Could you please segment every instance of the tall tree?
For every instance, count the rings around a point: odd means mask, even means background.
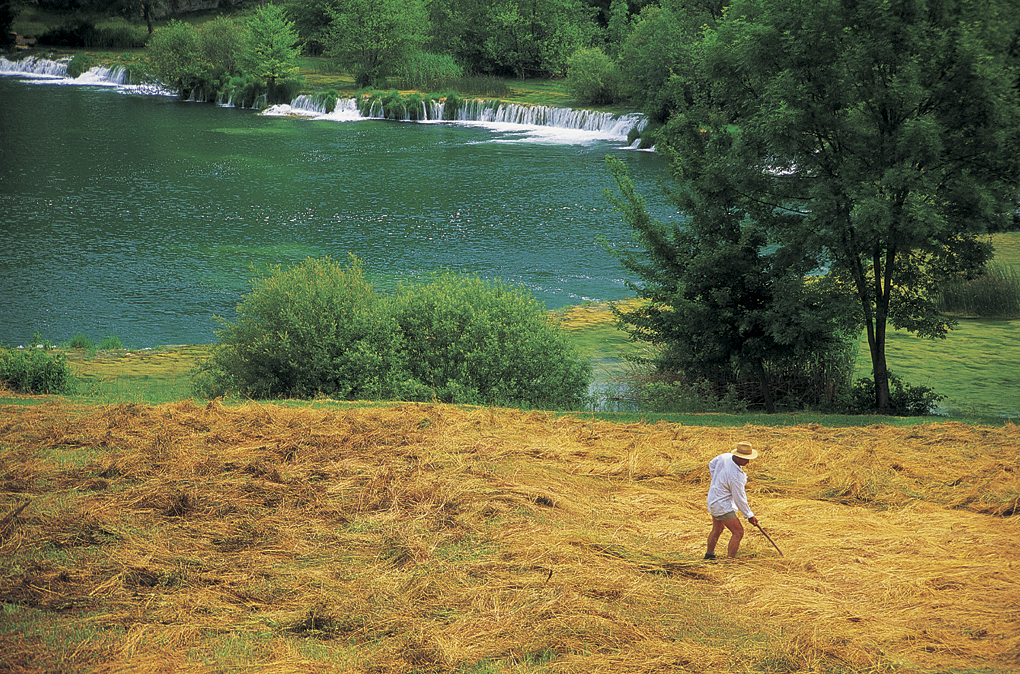
[[[593,18],[595,10],[579,0],[501,0],[488,7],[482,39],[481,69],[501,75],[512,75],[522,78],[529,76],[557,76],[565,74],[568,60],[577,50],[591,45],[597,31]]]
[[[335,0],[334,7],[330,9],[331,23],[327,40],[327,54],[353,70],[358,86],[370,85],[392,73],[401,62],[424,43],[428,30],[428,17],[422,0]]]
[[[704,138],[726,149],[713,155],[711,171],[728,173],[738,183],[737,204],[777,242],[813,246],[819,264],[851,278],[867,334],[879,411],[889,410],[889,374],[885,349],[888,324],[931,338],[943,337],[953,323],[937,313],[932,298],[939,284],[952,276],[978,273],[991,252],[978,235],[1007,225],[1015,215],[1020,177],[1020,95],[1016,75],[1017,57],[1008,47],[1020,28],[1020,8],[1008,0],[736,0],[717,27],[705,35],[703,64],[712,90],[697,101],[677,101],[680,112],[672,119],[659,143],[681,147]],[[672,157],[681,185],[707,168],[678,151]]]
[[[271,88],[275,86],[278,79],[289,79],[298,73],[297,58],[301,52],[297,45],[299,38],[292,21],[288,20],[283,10],[278,5],[268,4],[258,9],[247,22],[247,35],[240,47],[238,60],[241,70],[267,82]]]
[[[200,82],[206,71],[206,62],[203,57],[198,30],[193,25],[173,19],[169,24],[158,29],[154,32],[146,47],[148,57],[157,78],[163,85],[177,92],[186,97]]]
[[[719,396],[731,385],[742,387],[741,398],[772,413],[778,402],[818,405],[827,403],[850,382],[852,371],[852,341],[861,332],[848,297],[835,276],[809,278],[814,262],[803,246],[779,246],[770,241],[768,230],[748,218],[748,214],[736,205],[740,183],[709,165],[710,155],[720,149],[704,141],[683,149],[699,158],[705,169],[698,178],[671,193],[671,199],[685,216],[683,222],[663,223],[651,218],[619,160],[607,159],[619,193],[610,197],[635,233],[636,248],[613,251],[640,282],[629,284],[644,304],[618,313],[633,339],[651,343],[659,349],[653,364],[661,374],[681,375],[688,383],[709,382]]]

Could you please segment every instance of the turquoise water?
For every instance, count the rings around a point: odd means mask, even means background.
[[[36,332],[56,343],[82,333],[97,341],[113,334],[132,347],[215,341],[215,314],[229,318],[248,287],[252,265],[297,263],[309,256],[359,257],[376,286],[386,290],[444,268],[524,285],[549,307],[628,297],[624,270],[598,242],[600,236],[617,246],[632,246],[631,234],[601,193],[613,183],[603,164],[607,153],[623,159],[658,218],[672,216],[658,185],[666,165],[659,156],[627,149],[625,141],[572,131],[491,124],[422,124],[376,121],[335,121],[277,117],[110,88],[81,87],[0,76],[0,343],[26,344]]]

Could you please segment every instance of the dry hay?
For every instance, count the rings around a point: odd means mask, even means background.
[[[1015,669],[1020,665],[1020,593],[1017,570],[1017,427],[981,428],[951,422],[904,428],[713,428],[666,424],[620,424],[534,412],[428,405],[325,409],[181,403],[153,407],[131,404],[95,408],[56,403],[0,409],[0,601],[0,667],[18,671],[69,669],[100,671],[452,671],[488,661],[476,671],[621,672],[698,671],[922,672],[941,667]],[[763,453],[750,467],[749,500],[784,557],[750,526],[737,562],[704,563],[706,461],[746,437]]]

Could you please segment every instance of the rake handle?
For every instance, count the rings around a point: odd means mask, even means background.
[[[783,552],[779,548],[776,544],[757,522],[753,523],[759,530],[773,546],[779,552],[780,556],[784,556]]]

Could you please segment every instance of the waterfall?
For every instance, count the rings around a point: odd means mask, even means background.
[[[70,59],[62,59],[58,61],[37,58],[33,56],[17,61],[10,61],[5,57],[0,56],[0,75],[17,75],[41,77],[66,78],[67,67]]]
[[[609,140],[625,140],[632,130],[641,131],[648,121],[639,113],[622,114],[479,99],[458,99],[448,118],[448,101],[425,96],[412,106],[400,97],[391,104],[403,106],[398,111],[385,109],[382,98],[338,98],[331,110],[323,96],[301,95],[288,104],[268,106],[264,96],[253,102],[253,109],[264,109],[262,114],[274,116],[299,116],[345,122],[369,119],[399,119],[408,122],[451,122],[508,125],[531,133],[554,130],[583,133]],[[60,83],[100,86],[126,87],[129,83],[129,72],[123,67],[96,66],[74,80],[67,77],[68,58],[56,61],[35,57],[12,61],[0,56],[0,75],[9,75],[53,79]],[[156,85],[131,87],[143,93],[167,95],[172,93]],[[219,104],[226,107],[235,107],[234,92],[229,92]]]
[[[338,98],[332,112],[327,112],[328,107],[321,97],[301,95],[288,104],[272,106],[262,114],[277,116],[299,116],[344,121],[395,119],[406,122],[434,122],[443,121],[520,126],[524,129],[557,129],[590,133],[606,139],[624,140],[633,129],[642,130],[648,120],[639,113],[618,114],[603,112],[475,99],[458,101],[456,112],[450,120],[446,118],[447,101],[443,100],[427,99],[414,106],[399,100],[400,109],[386,109],[381,98]]]
[[[476,99],[463,102],[456,114],[457,121],[498,123],[531,126],[543,126],[574,130],[602,133],[614,137],[625,137],[634,128],[641,130],[647,122],[643,115],[636,113],[617,115],[613,113],[535,105],[525,105]]]
[[[129,75],[127,70],[121,66],[107,67],[97,66],[92,68],[75,79],[75,83],[87,85],[90,84],[94,85],[119,86],[129,84]]]
[[[62,59],[55,61],[32,56],[18,61],[10,61],[4,57],[0,57],[0,75],[6,75],[63,80],[70,84],[98,86],[124,86],[129,84],[129,73],[124,67],[118,66],[109,67],[103,66],[97,66],[73,79],[67,76],[68,65],[71,59]]]

